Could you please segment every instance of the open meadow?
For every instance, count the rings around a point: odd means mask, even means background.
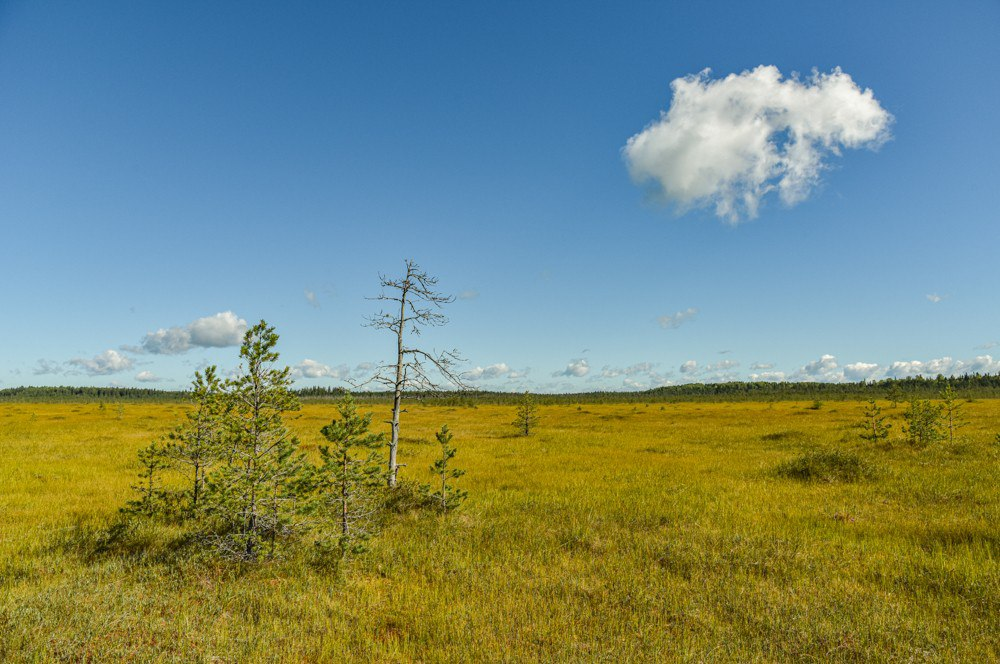
[[[997,661],[1000,651],[1000,414],[996,400],[965,403],[968,424],[957,441],[914,451],[900,437],[899,409],[884,408],[894,421],[890,446],[872,445],[858,437],[862,406],[857,402],[683,403],[546,405],[530,438],[515,435],[513,406],[451,407],[408,403],[399,446],[403,480],[430,481],[433,432],[446,422],[452,431],[468,500],[452,515],[416,510],[396,514],[341,575],[310,563],[306,556],[242,566],[177,553],[167,528],[140,527],[127,546],[102,546],[139,470],[135,453],[180,420],[185,404],[0,403],[0,661],[378,661],[609,661]],[[863,472],[809,480],[777,473],[781,465],[817,449],[857,454]],[[309,403],[288,419],[306,450],[315,453],[321,427],[337,414],[332,403]],[[386,420],[388,404],[358,405]]]

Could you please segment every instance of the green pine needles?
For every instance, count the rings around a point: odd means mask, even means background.
[[[537,413],[537,407],[531,394],[526,391],[522,396],[518,404],[516,412],[516,417],[512,424],[522,436],[528,437],[539,421]]]
[[[440,431],[435,434],[441,449],[441,455],[430,468],[431,472],[437,477],[437,485],[434,491],[430,491],[431,487],[428,487],[428,495],[443,513],[457,508],[465,499],[468,493],[448,483],[452,480],[456,480],[465,474],[464,470],[452,468],[450,464],[455,455],[457,450],[449,444],[454,436],[449,430],[447,425],[443,425]]]
[[[935,404],[928,400],[913,399],[903,415],[905,424],[902,430],[906,437],[908,443],[915,448],[922,448],[934,443],[940,442],[945,436],[942,426],[942,406]]]
[[[321,432],[330,444],[321,446],[319,450],[322,462],[315,472],[316,494],[313,499],[312,509],[324,527],[316,543],[321,549],[330,550],[341,558],[364,552],[379,508],[378,493],[385,482],[385,462],[381,452],[385,445],[385,435],[368,432],[372,414],[359,415],[351,397],[347,395],[337,406],[340,418],[323,427]]]
[[[386,506],[385,434],[369,432],[372,414],[360,415],[349,394],[337,406],[339,416],[320,430],[327,444],[319,446],[319,464],[311,463],[301,451],[299,441],[285,424],[284,416],[301,408],[287,367],[278,367],[277,333],[263,320],[246,332],[240,352],[241,366],[235,378],[220,380],[215,366],[196,373],[189,396],[193,405],[184,422],[171,432],[140,451],[138,481],[133,487],[138,496],[120,510],[126,516],[156,518],[185,526],[218,557],[241,562],[253,562],[280,557],[285,548],[300,540],[312,540],[325,560],[339,560],[364,552]],[[445,426],[437,435],[443,454],[430,470],[440,479],[440,489],[432,493],[428,486],[425,493],[444,513],[458,506],[467,494],[449,484],[464,473],[449,466],[456,450],[449,445],[452,436]]]
[[[892,424],[886,422],[887,417],[882,415],[882,409],[877,403],[874,398],[868,400],[867,405],[863,412],[863,420],[860,424],[862,431],[860,435],[862,439],[875,444],[887,441]]]

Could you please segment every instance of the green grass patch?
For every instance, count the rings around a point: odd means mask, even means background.
[[[776,469],[777,476],[808,482],[855,482],[874,479],[876,475],[874,465],[853,452],[836,450],[832,451],[810,451],[794,459],[779,464]]]

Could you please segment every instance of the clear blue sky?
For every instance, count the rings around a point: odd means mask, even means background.
[[[225,325],[264,318],[278,327],[282,356],[306,385],[338,385],[362,363],[389,359],[393,340],[360,324],[374,310],[379,272],[393,274],[412,257],[460,299],[447,308],[451,323],[423,337],[428,347],[461,349],[476,384],[486,389],[591,390],[758,376],[830,380],[980,369],[1000,372],[1000,300],[1000,131],[1000,2],[553,3],[260,3],[0,2],[0,308],[0,386],[59,384],[186,386],[197,365],[238,363]],[[770,65],[815,91],[809,72],[843,70],[891,116],[890,139],[877,150],[848,147],[822,155],[825,166],[794,206],[764,189],[756,217],[724,218],[709,199],[681,206],[630,170],[625,144],[672,106],[671,81],[712,69],[698,84]]]

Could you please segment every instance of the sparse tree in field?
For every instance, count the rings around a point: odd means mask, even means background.
[[[279,355],[274,349],[278,339],[273,327],[262,321],[246,332],[240,352],[242,360],[240,375],[226,384],[227,406],[222,450],[226,458],[206,479],[206,509],[215,521],[213,532],[216,546],[222,554],[238,560],[257,561],[267,547],[267,557],[273,557],[279,541],[295,533],[309,479],[304,456],[297,451],[298,442],[283,422],[283,413],[300,409],[298,399],[290,390],[290,369],[274,367]]]
[[[391,331],[395,339],[395,359],[391,362],[380,364],[369,381],[384,385],[393,392],[387,480],[389,487],[396,487],[399,467],[397,460],[400,424],[401,403],[405,392],[415,390],[439,390],[445,383],[460,388],[465,386],[455,366],[461,359],[457,351],[429,352],[410,344],[409,339],[420,335],[423,328],[444,325],[448,319],[438,310],[444,305],[454,301],[454,297],[445,295],[435,290],[438,280],[424,272],[412,259],[405,262],[405,274],[397,279],[380,274],[381,293],[373,299],[388,303],[389,311],[383,310],[368,320],[369,327]]]
[[[903,394],[901,389],[896,381],[890,379],[890,384],[885,397],[890,403],[890,407],[894,409],[897,408],[899,402],[903,400]]]
[[[942,430],[942,407],[927,400],[913,399],[903,416],[906,423],[902,432],[907,436],[907,440],[913,447],[923,447],[942,440],[945,434]]]
[[[341,558],[364,551],[366,540],[370,537],[373,518],[378,508],[377,491],[384,482],[384,462],[379,451],[384,447],[384,434],[376,434],[368,432],[372,414],[359,415],[351,397],[347,395],[337,406],[340,418],[323,427],[321,432],[330,444],[319,447],[322,463],[315,473],[316,492],[311,509],[323,522],[333,528],[332,536],[319,540],[322,546],[331,546]]]
[[[959,400],[952,386],[949,383],[941,393],[942,405],[941,403],[943,423],[948,435],[949,443],[954,443],[956,431],[967,424],[961,411],[963,405]]]
[[[516,412],[516,417],[512,424],[522,436],[529,436],[532,430],[538,422],[537,407],[530,392],[526,391],[522,396],[518,404]]]
[[[457,507],[467,497],[467,492],[451,485],[449,481],[456,480],[465,474],[464,470],[450,468],[449,464],[454,457],[457,450],[450,445],[453,435],[446,424],[435,435],[441,449],[441,455],[433,464],[430,469],[436,476],[440,486],[430,496],[442,512],[446,512]]]
[[[222,383],[217,375],[215,366],[208,366],[203,373],[196,371],[190,395],[195,407],[187,415],[187,421],[168,435],[168,442],[164,448],[164,455],[181,474],[188,478],[189,486],[187,493],[189,513],[193,514],[200,508],[203,497],[206,477],[209,470],[220,458],[225,408],[225,402]]]
[[[892,425],[886,422],[887,417],[882,415],[882,410],[874,398],[868,400],[867,405],[863,412],[863,420],[861,424],[862,429],[861,438],[872,443],[878,443],[887,439]]]

